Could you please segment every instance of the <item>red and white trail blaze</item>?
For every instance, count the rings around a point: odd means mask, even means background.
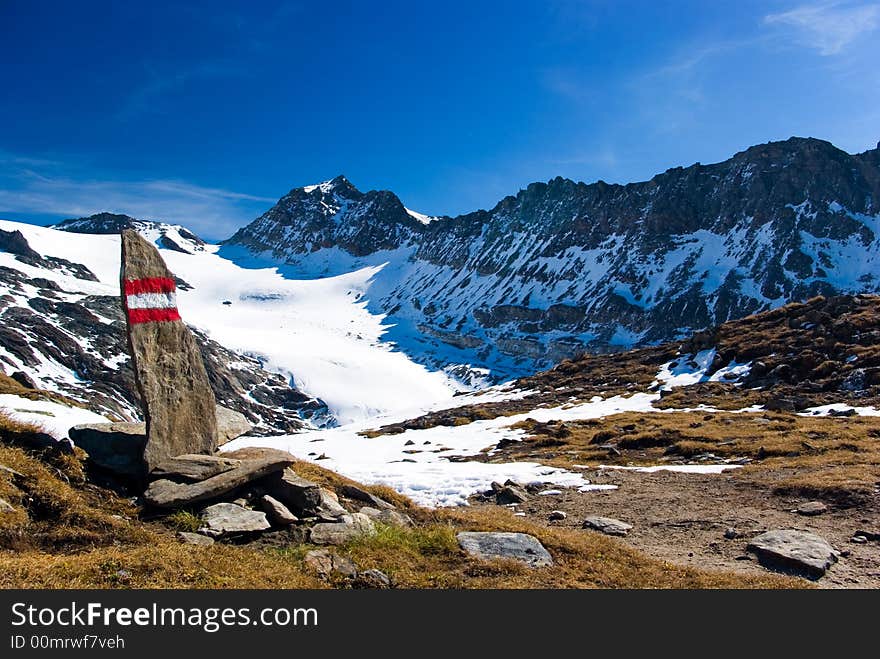
[[[134,324],[149,322],[164,322],[181,320],[177,307],[176,298],[176,285],[172,278],[160,277],[131,280],[125,280],[123,284],[129,323]]]

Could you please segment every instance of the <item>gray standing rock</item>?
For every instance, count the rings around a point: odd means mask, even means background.
[[[753,538],[747,546],[747,550],[755,554],[761,563],[767,567],[801,574],[816,579],[824,575],[828,568],[838,560],[836,552],[824,538],[809,532],[789,529],[768,531]]]
[[[507,532],[460,532],[457,536],[460,547],[469,554],[475,557],[483,559],[493,559],[502,558],[518,560],[534,568],[548,566],[554,564],[551,556],[536,537],[527,534]]]
[[[181,531],[176,534],[177,539],[182,543],[200,546],[210,546],[216,543],[214,539],[203,534]]]
[[[288,526],[297,522],[298,518],[285,506],[281,502],[269,495],[265,495],[260,498],[260,507],[263,509],[271,523],[277,526]]]
[[[216,537],[229,534],[257,532],[269,529],[270,525],[265,513],[247,509],[232,503],[218,503],[205,509],[201,515],[204,526],[200,529],[201,533]]]
[[[361,513],[354,513],[341,517],[338,523],[319,523],[312,527],[310,534],[310,540],[313,544],[330,545],[342,545],[367,535],[375,534],[375,526],[369,517]]]
[[[583,528],[595,530],[607,535],[618,536],[626,536],[632,528],[632,525],[613,518],[598,516],[588,516],[583,523]]]
[[[128,341],[138,390],[140,394],[146,423],[147,440],[143,455],[144,476],[165,459],[184,454],[213,454],[217,446],[216,403],[199,349],[192,334],[181,319],[177,310],[174,278],[154,246],[133,230],[124,230],[122,234],[122,259],[121,280],[123,309],[126,317]]]
[[[239,466],[202,481],[191,483],[178,483],[165,479],[153,481],[144,494],[144,500],[148,505],[160,508],[178,508],[218,498],[266,476],[283,470],[296,460],[290,455],[279,454],[279,455],[260,459],[242,460]]]

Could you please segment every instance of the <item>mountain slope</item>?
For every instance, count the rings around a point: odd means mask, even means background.
[[[794,138],[751,148],[722,163],[671,169],[646,182],[622,185],[576,183],[563,178],[533,184],[487,211],[417,223],[392,192],[359,192],[344,177],[291,191],[273,208],[225,242],[224,252],[235,260],[245,254],[285,264],[300,277],[338,274],[366,266],[381,267],[367,293],[371,310],[388,314],[396,325],[388,335],[409,354],[431,365],[463,364],[491,369],[496,379],[528,373],[584,351],[614,351],[678,338],[700,328],[816,295],[880,291],[880,148],[852,156],[821,140]]]

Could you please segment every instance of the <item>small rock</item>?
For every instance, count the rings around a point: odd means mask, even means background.
[[[287,526],[298,521],[298,518],[285,506],[279,501],[270,495],[263,495],[259,501],[260,505],[271,523],[278,526]]]
[[[794,572],[815,579],[822,577],[830,566],[837,561],[837,556],[833,548],[824,538],[809,532],[789,529],[768,531],[752,539],[747,546],[747,550],[755,553],[761,563],[770,568]]]
[[[391,587],[391,579],[383,572],[377,569],[369,569],[359,573],[356,580],[356,585],[367,588],[383,589]]]
[[[533,568],[548,566],[553,564],[552,558],[542,544],[533,536],[521,533],[501,532],[461,532],[456,535],[460,546],[469,555],[482,559],[491,559],[504,558],[517,560]]]
[[[496,492],[496,503],[500,505],[506,505],[526,502],[528,498],[527,493],[519,487],[514,485],[506,485]]]
[[[865,544],[869,541],[864,536],[860,535],[854,535],[850,540],[850,542],[857,544]]]
[[[563,511],[559,510],[554,510],[549,514],[548,519],[551,521],[559,521],[567,519],[567,513]]]
[[[339,555],[326,549],[311,550],[305,555],[303,560],[305,565],[322,577],[326,578],[332,575],[337,575],[346,578],[355,578],[358,574],[356,566],[350,559]]]
[[[185,544],[204,546],[209,546],[215,543],[214,539],[202,534],[181,531],[176,534],[177,539],[181,542]]]
[[[264,512],[249,510],[233,503],[219,503],[208,507],[203,511],[201,516],[204,525],[200,532],[216,537],[229,534],[254,532],[261,531],[271,528]]]
[[[0,497],[0,513],[10,513],[15,512],[15,508],[8,502]]]
[[[865,537],[868,541],[880,541],[880,531],[872,531],[860,529],[854,533],[854,536],[861,536]]]
[[[738,537],[738,533],[736,529],[731,527],[726,528],[723,536],[727,539],[734,539]]]
[[[347,510],[339,504],[338,499],[334,493],[324,488],[320,488],[321,501],[314,513],[321,521],[333,522],[348,514]]]
[[[809,516],[821,515],[827,511],[827,505],[820,501],[811,501],[800,504],[795,511],[800,515]]]
[[[384,509],[382,510],[375,508],[365,506],[360,509],[360,512],[366,515],[376,522],[389,526],[402,527],[410,527],[414,526],[413,520],[407,515],[397,510]]]
[[[598,516],[588,516],[583,523],[583,528],[595,530],[607,535],[618,536],[626,536],[633,527],[629,524],[613,518]]]
[[[312,527],[310,534],[310,540],[313,544],[326,545],[341,545],[367,535],[375,534],[375,525],[370,518],[362,513],[354,513],[341,517],[338,523],[319,523]]]

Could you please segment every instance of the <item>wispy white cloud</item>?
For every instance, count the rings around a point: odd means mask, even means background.
[[[170,179],[124,180],[78,176],[76,172],[63,171],[52,161],[0,153],[0,213],[12,220],[16,214],[45,215],[61,218],[86,216],[101,211],[124,213],[140,219],[157,219],[181,224],[209,239],[225,238],[265,209],[274,199],[224,189],[199,186],[185,181]]]
[[[839,54],[848,46],[861,37],[876,30],[880,25],[880,3],[861,3],[857,4],[835,2],[831,3],[804,5],[784,12],[771,14],[764,17],[764,23],[768,25],[777,25],[787,29],[792,37],[800,44],[817,50],[821,55],[828,56]]]

